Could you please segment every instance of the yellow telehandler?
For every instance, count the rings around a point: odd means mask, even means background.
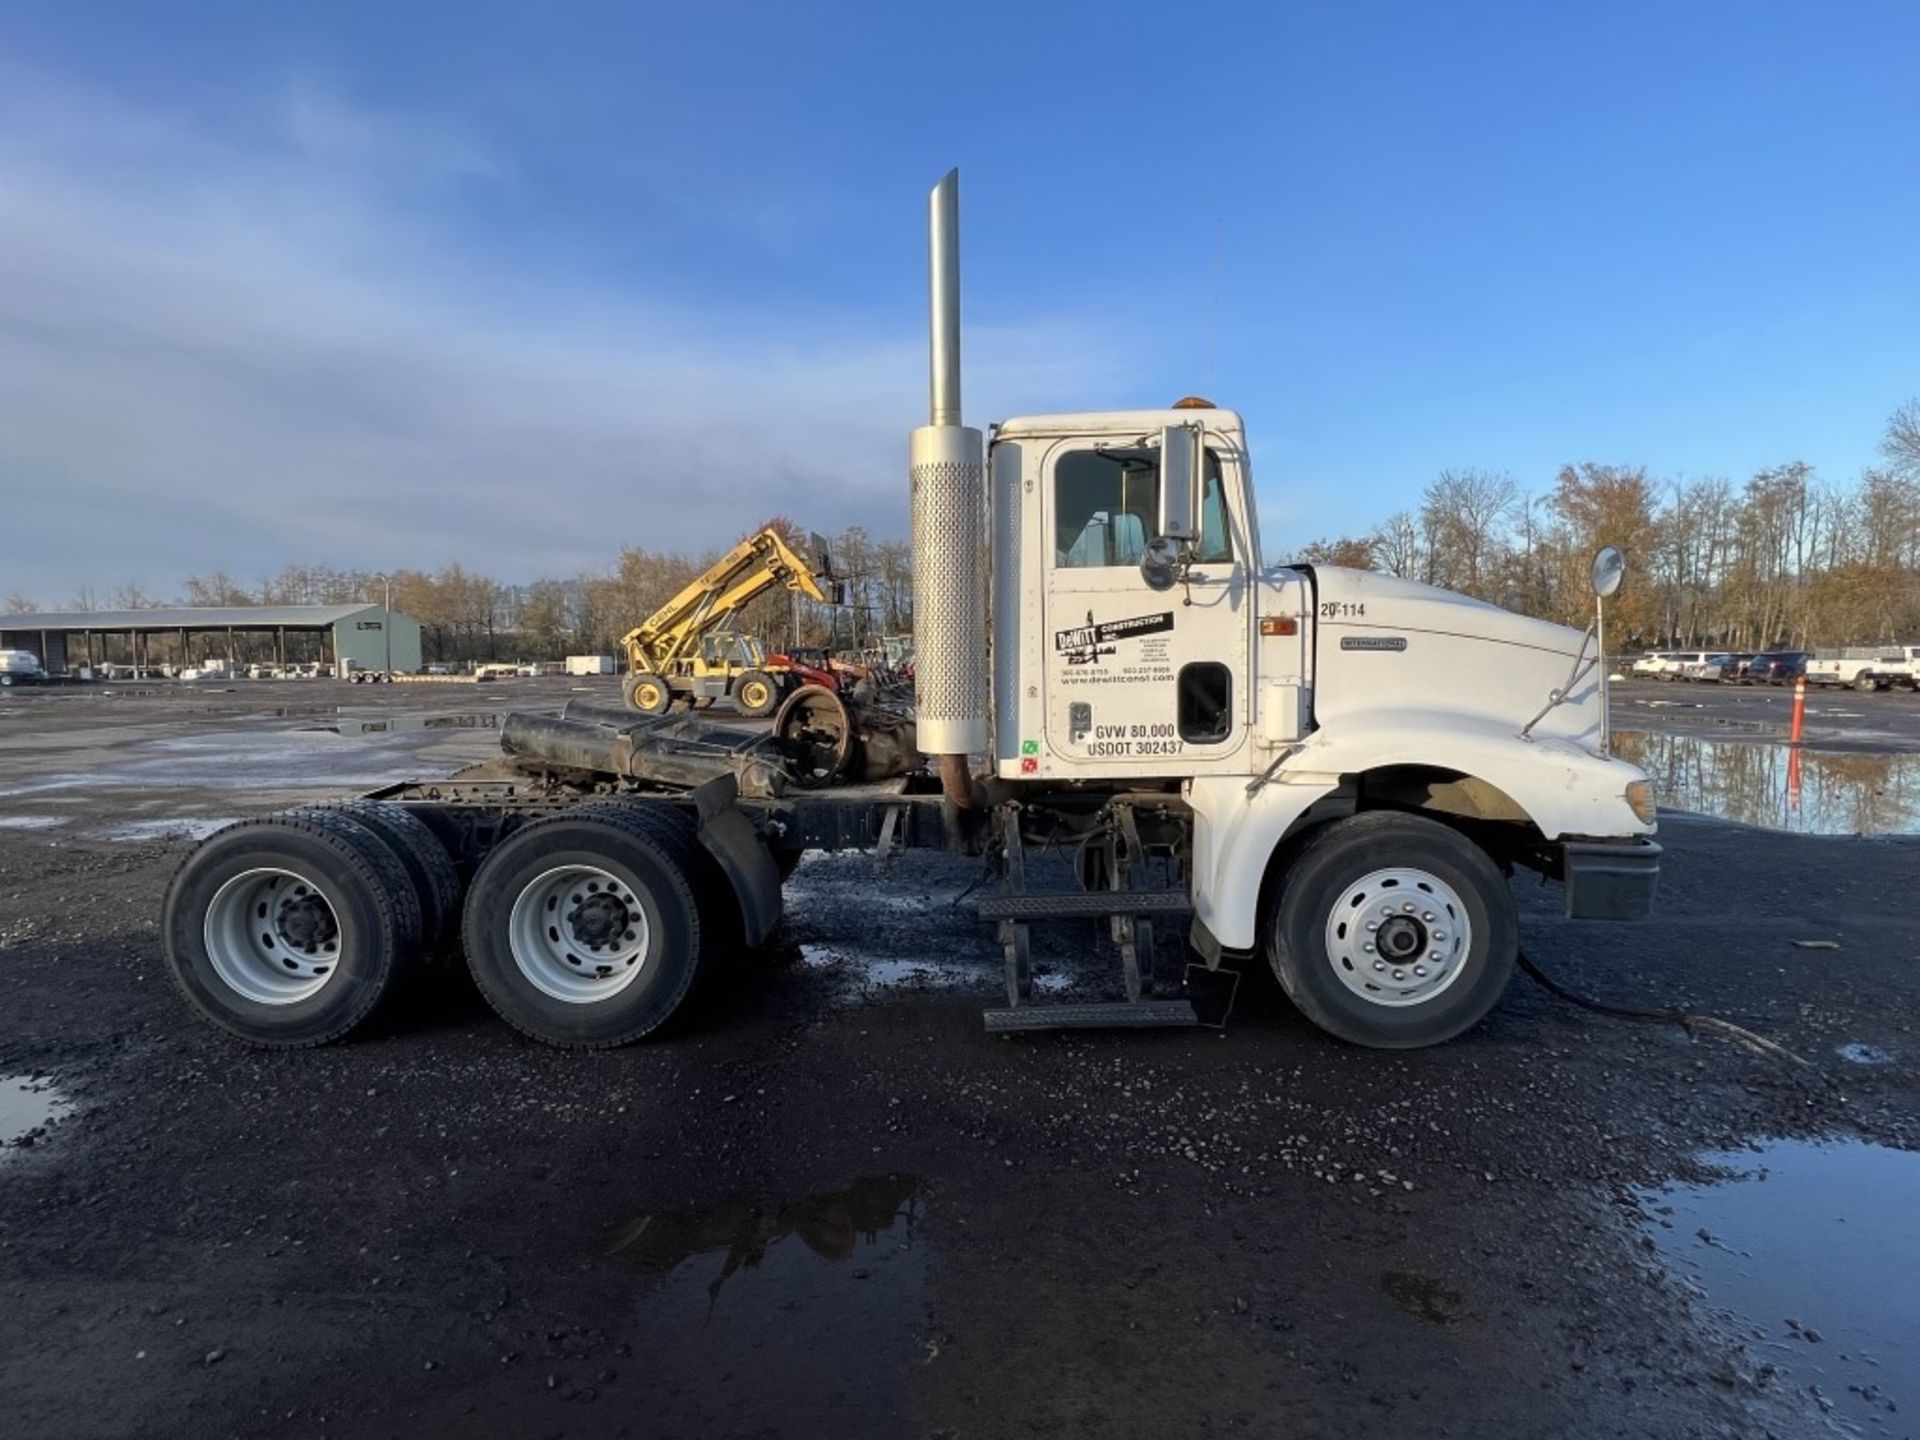
[[[745,716],[760,717],[771,713],[795,681],[790,668],[771,666],[761,640],[729,628],[745,605],[779,584],[822,604],[834,594],[831,562],[824,539],[815,533],[808,538],[809,558],[803,558],[776,529],[767,528],[745,539],[623,638],[630,672],[622,685],[627,705],[646,714],[663,714],[677,701],[700,707],[728,698]]]

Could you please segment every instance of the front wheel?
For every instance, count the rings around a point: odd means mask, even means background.
[[[772,678],[760,670],[746,670],[737,680],[734,691],[735,704],[743,714],[752,718],[760,718],[772,713],[778,703],[779,691]]]
[[[1446,825],[1420,816],[1376,810],[1333,823],[1308,838],[1293,856],[1268,919],[1267,947],[1271,964],[1289,998],[1319,1027],[1350,1042],[1377,1048],[1414,1048],[1448,1041],[1480,1021],[1500,998],[1511,978],[1518,946],[1518,922],[1512,897],[1502,873],[1478,846]]]
[[[623,690],[628,706],[645,714],[657,716],[667,713],[672,700],[671,688],[662,677],[653,674],[639,673],[628,677],[623,683]]]

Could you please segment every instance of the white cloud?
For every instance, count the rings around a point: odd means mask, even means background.
[[[433,200],[460,185],[512,184],[515,167],[454,126],[360,110],[307,87],[280,96],[241,137],[51,86],[39,77],[0,73],[0,585],[56,606],[84,583],[104,589],[130,579],[165,595],[187,574],[221,569],[246,578],[301,560],[377,568],[461,562],[512,580],[608,564],[620,545],[714,547],[777,509],[825,530],[859,520],[884,533],[904,530],[904,432],[924,413],[925,342],[908,328],[886,334],[809,315],[758,313],[746,297],[649,298],[636,287],[599,298],[522,274],[478,271]],[[1111,349],[1065,323],[969,334],[969,399],[974,416],[1091,398]],[[901,224],[915,227],[917,196],[907,196]]]

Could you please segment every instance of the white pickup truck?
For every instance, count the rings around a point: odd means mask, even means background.
[[[1854,647],[1810,660],[1806,667],[1806,679],[1811,685],[1850,686],[1861,691],[1885,690],[1897,686],[1911,690],[1920,685],[1920,645],[1888,645],[1876,647]]]

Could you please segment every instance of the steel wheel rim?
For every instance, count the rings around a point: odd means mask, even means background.
[[[311,877],[285,868],[263,867],[241,872],[222,885],[207,908],[202,930],[208,961],[221,982],[245,999],[263,1005],[292,1005],[311,998],[328,984],[344,958],[336,904]]]
[[[1432,873],[1412,867],[1394,867],[1371,872],[1348,885],[1335,900],[1325,927],[1326,951],[1334,974],[1350,992],[1372,1004],[1397,1008],[1429,1003],[1450,988],[1461,976],[1472,945],[1472,923],[1464,900],[1452,886]]]
[[[659,687],[651,684],[644,684],[637,688],[636,695],[638,707],[644,710],[651,710],[656,708],[660,705],[662,697]]]
[[[768,687],[760,682],[754,681],[743,687],[742,700],[749,709],[759,709],[764,707],[769,699]]]
[[[528,883],[515,900],[508,923],[509,948],[518,971],[542,994],[568,1004],[596,1004],[619,994],[643,973],[650,952],[651,931],[644,908],[627,881],[595,865],[566,865],[547,870]]]

